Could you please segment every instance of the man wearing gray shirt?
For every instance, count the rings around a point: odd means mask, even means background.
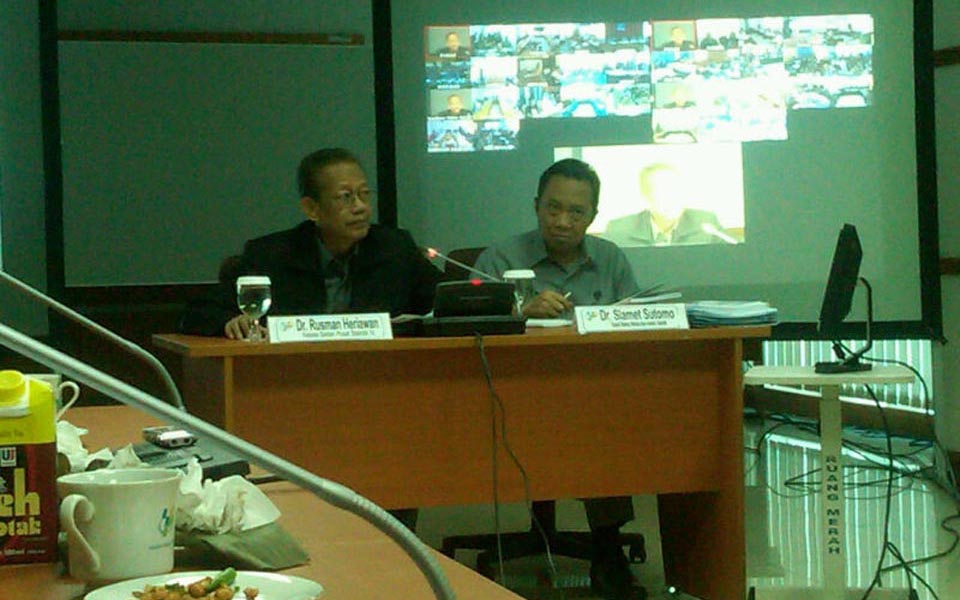
[[[534,204],[539,228],[508,239],[486,249],[478,258],[475,266],[478,270],[499,277],[509,269],[532,269],[536,275],[535,288],[537,295],[523,306],[524,315],[536,318],[553,318],[569,313],[575,305],[609,304],[639,291],[632,270],[621,249],[610,241],[586,235],[586,231],[597,214],[600,183],[597,174],[588,164],[576,159],[564,159],[555,163],[541,175]],[[594,544],[590,573],[592,590],[607,599],[636,599],[645,597],[645,592],[636,582],[619,542],[619,529],[634,517],[631,497],[614,497],[583,500]]]

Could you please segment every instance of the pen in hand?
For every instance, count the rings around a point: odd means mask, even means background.
[[[568,291],[563,294],[563,299],[570,303],[570,308],[565,309],[560,313],[559,317],[563,319],[571,319],[573,310],[573,303],[569,302],[572,295],[572,291]]]

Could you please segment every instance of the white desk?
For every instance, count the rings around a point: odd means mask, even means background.
[[[839,400],[840,386],[848,384],[876,385],[913,382],[914,374],[902,365],[876,366],[867,371],[833,374],[816,373],[813,367],[785,366],[759,366],[750,369],[744,376],[744,385],[794,385],[819,386],[821,390],[820,413],[822,526],[823,594],[816,597],[826,600],[840,600],[852,595],[846,588],[845,568],[846,550],[844,539],[843,482],[841,455],[841,404]]]

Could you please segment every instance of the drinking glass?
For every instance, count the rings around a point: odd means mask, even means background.
[[[260,342],[265,340],[261,332],[259,324],[259,319],[268,312],[271,304],[271,282],[268,276],[242,276],[237,278],[237,301],[239,309],[250,320],[249,336],[245,339],[250,342]]]
[[[536,295],[534,284],[535,274],[533,270],[526,269],[507,270],[503,274],[503,280],[514,284],[515,314],[522,317],[522,310],[524,305]]]

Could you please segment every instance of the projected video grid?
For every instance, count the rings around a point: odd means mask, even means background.
[[[787,139],[789,110],[861,107],[872,104],[873,18],[869,15],[821,15],[817,16],[646,21],[631,22],[429,26],[425,28],[425,75],[427,110],[427,148],[429,152],[465,152],[515,149],[522,123],[544,119],[638,117],[635,140],[642,143],[734,142]]]

